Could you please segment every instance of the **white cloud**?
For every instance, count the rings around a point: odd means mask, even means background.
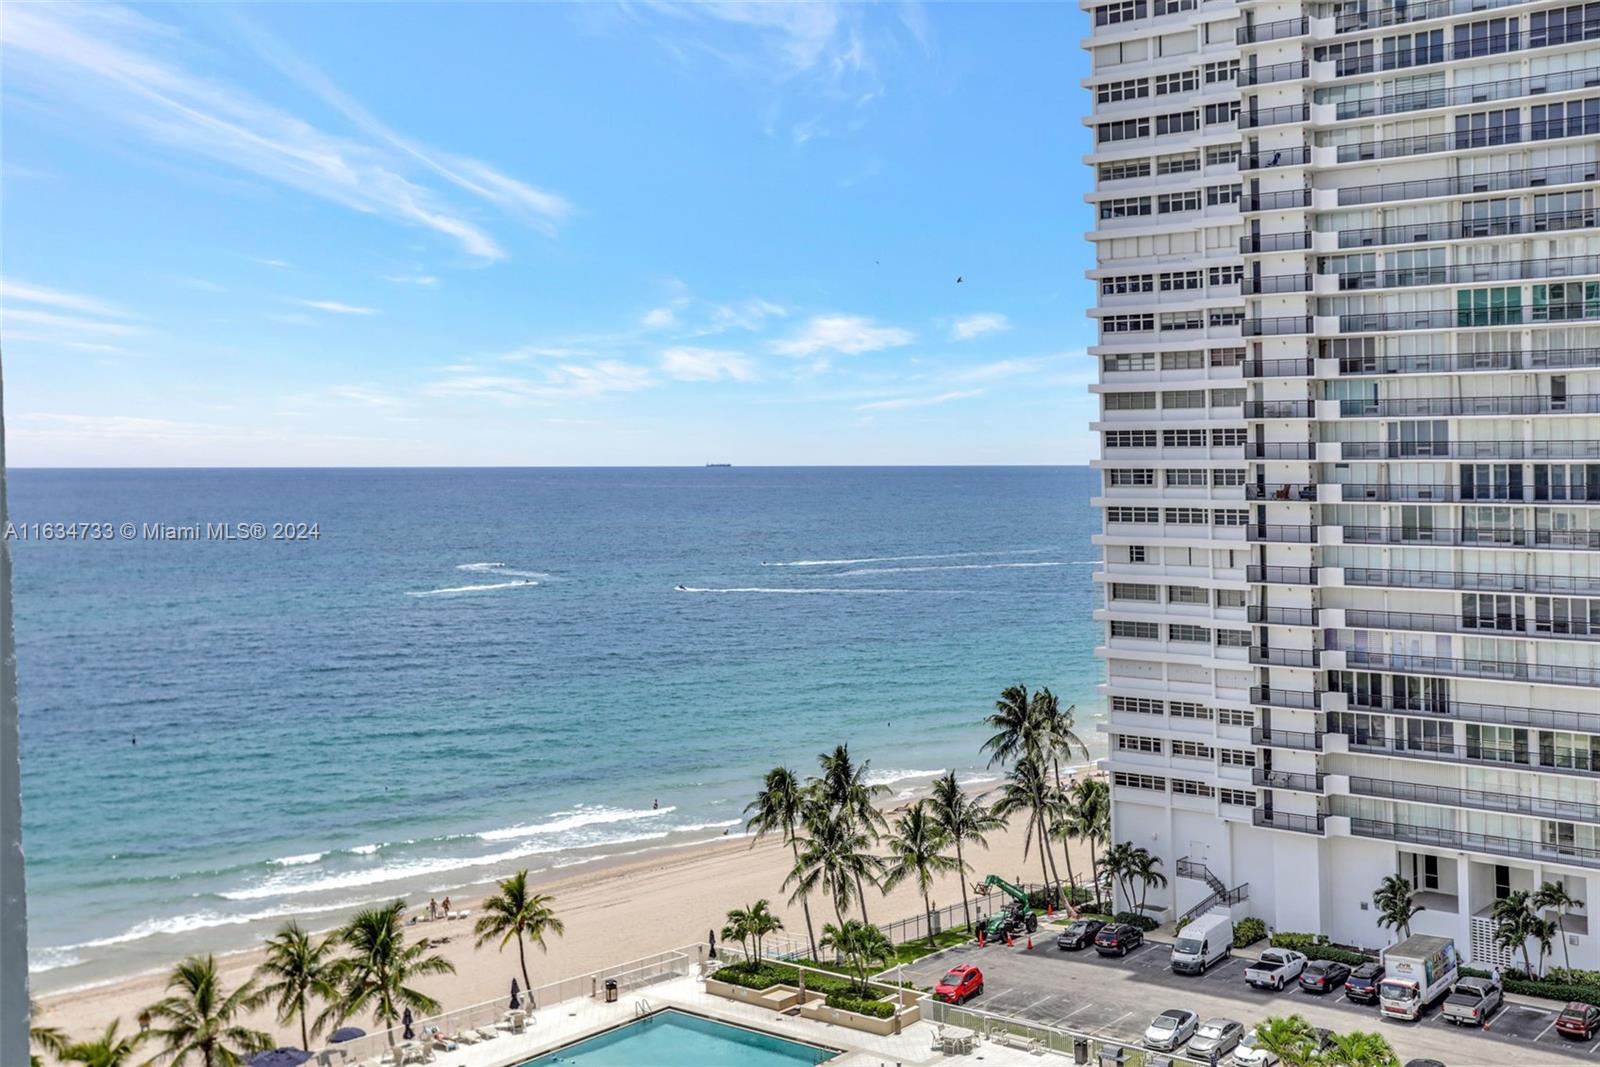
[[[366,316],[377,314],[377,309],[361,306],[353,305],[331,300],[302,300],[295,301],[304,306],[333,314]]]
[[[380,409],[397,410],[407,406],[407,402],[402,398],[377,390],[356,386],[337,386],[330,390],[330,394],[336,398]]]
[[[144,334],[144,329],[125,320],[133,316],[96,298],[37,285],[12,278],[0,279],[0,319],[10,340],[55,345],[81,350],[101,352],[120,351],[120,347],[107,342],[109,338],[121,338]]]
[[[902,328],[876,325],[869,317],[849,315],[824,315],[812,317],[801,331],[789,339],[773,342],[771,348],[777,354],[796,357],[806,357],[829,351],[853,355],[906,345],[914,341],[914,334]]]
[[[318,74],[277,50],[271,57],[321,93],[368,135],[364,138],[334,134],[224,83],[195,74],[167,58],[185,42],[178,31],[117,5],[39,5],[8,6],[6,33],[8,74],[13,85],[24,84],[62,105],[74,105],[91,120],[115,123],[130,135],[175,152],[209,159],[358,211],[429,229],[452,240],[467,254],[484,261],[503,259],[506,253],[489,233],[446,202],[440,193],[405,173],[420,168],[547,231],[570,211],[566,201],[508,177],[479,161],[429,152],[385,129]]]
[[[983,395],[984,390],[968,390],[966,391],[954,391],[925,397],[901,397],[861,404],[856,407],[857,411],[898,410],[935,406],[959,400],[972,398]]]
[[[1007,316],[1001,313],[989,312],[971,315],[956,320],[952,327],[949,339],[953,341],[967,341],[989,333],[1004,331],[1011,328],[1011,324]]]
[[[736,304],[721,304],[712,308],[709,328],[703,332],[712,333],[721,332],[735,328],[751,331],[761,329],[768,318],[785,317],[790,313],[787,307],[759,297],[753,297]]]
[[[647,368],[614,360],[603,360],[587,364],[563,364],[547,366],[537,376],[523,377],[504,375],[456,375],[427,385],[422,390],[424,394],[437,397],[454,397],[492,401],[508,405],[603,397],[610,394],[633,392],[653,386],[657,383]]]
[[[18,303],[40,304],[61,309],[104,317],[128,317],[126,313],[95,298],[48,288],[7,277],[0,280],[0,300],[7,305]]]
[[[438,277],[427,275],[383,275],[384,280],[399,284],[405,284],[431,288],[438,287],[439,283]]]
[[[660,365],[663,372],[670,377],[685,381],[712,381],[728,378],[740,381],[750,381],[756,378],[755,367],[742,353],[730,350],[682,346],[665,349],[660,354]]]
[[[657,307],[646,313],[640,322],[646,329],[664,329],[669,328],[676,324],[676,315],[673,309],[669,307]]]

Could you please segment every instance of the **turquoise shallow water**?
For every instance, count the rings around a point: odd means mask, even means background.
[[[522,1065],[522,1067],[553,1067],[558,1064],[574,1067],[636,1067],[647,1064],[657,1067],[794,1067],[819,1064],[837,1055],[836,1051],[760,1033],[667,1009],[649,1018],[567,1047]]]
[[[1047,684],[1080,707],[1085,736],[1095,744],[1092,479],[1087,468],[734,469],[698,470],[16,471],[10,485],[16,521],[315,521],[321,538],[305,543],[14,542],[32,966],[44,991],[165,964],[182,951],[243,947],[290,915],[323,927],[363,901],[468,892],[518,865],[539,872],[733,832],[762,771],[781,760],[809,772],[816,753],[842,740],[896,790],[950,767],[969,779],[984,777],[979,719],[1005,684]]]

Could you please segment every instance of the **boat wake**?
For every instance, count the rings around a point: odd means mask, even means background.
[[[912,561],[963,558],[974,557],[1041,554],[1056,551],[1053,549],[969,551],[949,553],[903,555],[880,557],[866,557],[839,559],[810,559],[781,562],[763,562],[761,566],[780,567],[813,567],[851,565],[866,563]]]
[[[1027,562],[1012,562],[896,567],[879,567],[857,568],[828,575],[828,577],[847,577],[865,575],[899,573],[1025,568],[1043,568],[1064,566],[1069,565],[1067,561],[1029,561]]]
[[[520,578],[504,582],[478,584],[441,588],[432,590],[407,592],[410,597],[425,597],[483,592],[513,588],[529,587],[539,585],[536,580]]]

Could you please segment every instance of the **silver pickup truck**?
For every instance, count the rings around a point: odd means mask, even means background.
[[[1503,991],[1501,986],[1490,979],[1466,978],[1458,982],[1442,1006],[1441,1013],[1444,1018],[1457,1025],[1470,1025],[1482,1027],[1503,1002]]]
[[[1308,957],[1299,952],[1286,949],[1270,948],[1262,952],[1259,962],[1251,965],[1244,971],[1247,983],[1258,988],[1282,990],[1295,981],[1304,969]]]

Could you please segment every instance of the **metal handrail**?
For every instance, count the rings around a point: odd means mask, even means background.
[[[1351,818],[1351,832],[1357,835],[1469,851],[1600,868],[1600,850],[1569,844],[1551,844],[1531,837],[1510,838],[1456,830],[1357,818]]]
[[[1338,120],[1386,115],[1465,104],[1483,103],[1532,95],[1541,95],[1600,86],[1600,66],[1579,70],[1446,88],[1416,91],[1384,97],[1375,97],[1339,102],[1334,110]],[[1505,0],[1520,3],[1524,0]]]
[[[1448,483],[1419,484],[1405,483],[1332,483],[1340,485],[1342,502],[1385,501],[1414,501],[1484,503],[1518,503],[1539,506],[1600,504],[1600,484],[1579,495],[1569,491],[1555,497],[1546,489],[1542,492],[1535,485],[1525,485],[1515,490],[1506,486],[1477,485],[1464,487]]]
[[[1588,208],[1551,212],[1535,212],[1491,218],[1350,229],[1336,231],[1338,247],[1342,249],[1523,234],[1557,232],[1575,229],[1593,228],[1600,224],[1600,209]]]
[[[1338,330],[1342,333],[1390,332],[1396,330],[1463,329],[1587,321],[1600,321],[1600,309],[1586,304],[1575,305],[1554,305],[1543,308],[1529,307],[1525,316],[1521,305],[1468,310],[1446,309],[1423,311],[1350,313],[1338,315]],[[1243,325],[1244,334],[1250,336],[1252,324],[1265,320],[1245,319]],[[1287,328],[1279,332],[1313,332],[1308,328],[1304,331]]]
[[[1308,60],[1299,60],[1252,67],[1241,66],[1238,77],[1238,84],[1243,87],[1255,86],[1289,80],[1309,78],[1310,74],[1310,65]]]
[[[1255,604],[1248,607],[1247,621],[1254,624],[1301,626],[1319,626],[1319,608],[1287,608]]]
[[[1309,18],[1302,16],[1297,18],[1285,19],[1266,23],[1246,25],[1236,28],[1236,44],[1262,43],[1306,35],[1310,32]]]
[[[1476,352],[1405,354],[1338,357],[1340,375],[1435,373],[1494,370],[1562,369],[1600,366],[1600,347],[1547,349],[1527,351],[1507,350]]]
[[[1316,459],[1316,442],[1248,442],[1244,447],[1244,459]]]
[[[1310,249],[1312,242],[1311,231],[1296,231],[1294,232],[1267,234],[1248,234],[1240,237],[1240,254],[1252,254],[1265,252]]]
[[[1320,710],[1322,694],[1324,690],[1303,691],[1276,689],[1266,686],[1253,686],[1250,691],[1251,703],[1266,706],[1273,706],[1303,710]],[[1257,740],[1258,735],[1264,736],[1267,731],[1260,727],[1254,727],[1252,731],[1252,740],[1259,744],[1264,742]]]
[[[1348,667],[1365,667],[1405,674],[1464,677],[1492,680],[1600,687],[1600,669],[1559,664],[1532,664],[1522,661],[1379,652],[1368,649],[1346,648],[1344,652]]]
[[[1341,207],[1401,200],[1472,194],[1529,187],[1569,184],[1595,181],[1600,173],[1600,162],[1592,162],[1524,168],[1492,173],[1394,182],[1362,186],[1348,186],[1338,189],[1338,203]]]
[[[1397,703],[1390,697],[1374,699],[1348,695],[1348,709],[1354,712],[1377,713],[1431,719],[1443,717],[1468,722],[1519,727],[1589,733],[1600,732],[1600,714],[1450,700],[1428,701],[1425,707],[1414,707]]]
[[[1586,595],[1600,594],[1600,576],[1594,577],[1487,572],[1357,567],[1346,566],[1343,579],[1347,585],[1377,586],[1395,586],[1404,588]]]
[[[1315,333],[1314,317],[1309,315],[1302,316],[1276,316],[1245,318],[1241,325],[1242,336],[1273,336]]]
[[[1559,441],[1551,440],[1526,441],[1520,440],[1457,440],[1442,442],[1405,442],[1394,440],[1341,442],[1340,455],[1341,460],[1398,460],[1423,462],[1439,459],[1549,459],[1600,458],[1600,439]]]
[[[1508,794],[1453,787],[1425,785],[1352,775],[1349,779],[1349,792],[1355,795],[1528,815],[1539,817],[1600,823],[1600,805],[1531,795]]]
[[[1345,611],[1345,626],[1349,628],[1383,629],[1422,632],[1458,633],[1517,639],[1555,639],[1600,640],[1600,630],[1591,631],[1585,621],[1561,622],[1552,619],[1541,624],[1536,616],[1530,619],[1524,612],[1496,618],[1493,624],[1483,624],[1469,617],[1451,614],[1423,612],[1403,612],[1352,608]]]
[[[1308,188],[1301,188],[1261,193],[1242,195],[1239,201],[1239,211],[1244,212],[1251,212],[1303,207],[1309,207],[1312,202],[1312,191]]]
[[[1311,815],[1275,811],[1269,812],[1258,808],[1253,811],[1252,821],[1254,826],[1317,834],[1324,834],[1325,824],[1323,814]]]
[[[1600,116],[1581,117],[1578,121],[1555,120],[1555,127],[1560,131],[1552,133],[1551,121],[1508,124],[1492,128],[1459,130],[1441,133],[1346,143],[1336,145],[1335,160],[1339,163],[1410,157],[1417,155],[1554,140],[1600,133]]]
[[[1301,792],[1324,793],[1325,775],[1321,773],[1308,774],[1295,772],[1286,772],[1257,767],[1252,772],[1252,783],[1258,787],[1287,789]]]
[[[1435,397],[1360,399],[1343,399],[1339,401],[1340,418],[1362,418],[1400,416],[1438,417],[1472,415],[1527,415],[1561,413],[1592,413],[1600,410],[1600,394],[1577,393],[1558,398],[1548,394],[1469,397]]]
[[[1454,545],[1489,547],[1542,547],[1600,551],[1600,530],[1467,529],[1447,527],[1417,527],[1366,525],[1357,524],[1342,526],[1343,536],[1347,543],[1377,544]]]
[[[1239,169],[1244,170],[1270,169],[1274,167],[1304,165],[1311,163],[1311,150],[1308,146],[1303,145],[1278,149],[1264,149],[1242,154],[1239,163]]]
[[[1531,34],[1525,35],[1519,31],[1417,45],[1409,48],[1334,58],[1334,76],[1340,78],[1376,72],[1420,67],[1462,59],[1483,57],[1558,46],[1568,43],[1567,34],[1574,41],[1587,39],[1596,30],[1600,30],[1600,19],[1586,19],[1577,26],[1569,25],[1561,40],[1545,40],[1535,43]]]
[[[1309,121],[1311,106],[1305,102],[1262,109],[1242,110],[1237,117],[1237,124],[1240,129],[1251,129],[1266,126]]]
[[[1247,566],[1247,582],[1255,584],[1282,584],[1315,585],[1318,580],[1318,567],[1265,566],[1252,564]]]

